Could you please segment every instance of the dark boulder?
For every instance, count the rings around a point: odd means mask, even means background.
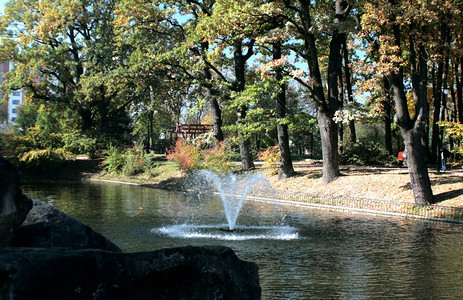
[[[95,231],[90,227],[80,222],[55,208],[51,205],[45,202],[38,200],[33,200],[33,206],[22,225],[15,230],[14,238],[12,242],[12,246],[21,247],[60,248],[85,249],[97,249],[109,251],[121,252],[121,249],[103,236]]]
[[[258,280],[258,269],[256,264],[240,260],[230,248],[217,246],[212,247],[188,247],[165,249],[150,252],[136,253],[118,253],[93,250],[11,248],[0,249],[0,299],[6,299],[241,299],[260,299],[261,292]]]
[[[32,200],[28,197],[22,194],[20,187],[19,175],[18,172],[14,166],[6,160],[0,157],[0,247],[9,246],[12,239],[15,228],[22,223],[32,206]]]

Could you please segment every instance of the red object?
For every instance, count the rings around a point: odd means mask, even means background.
[[[402,151],[398,153],[398,160],[400,161],[404,161],[405,159],[403,155],[403,151]]]

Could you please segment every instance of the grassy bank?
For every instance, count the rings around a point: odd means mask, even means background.
[[[463,222],[463,176],[462,172],[430,173],[434,193],[437,201],[436,205],[426,206],[421,206],[414,203],[412,191],[410,187],[407,169],[401,168],[345,167],[341,168],[342,174],[337,180],[327,185],[321,184],[322,168],[316,163],[295,164],[296,176],[282,180],[278,180],[276,175],[272,174],[272,170],[259,168],[254,172],[260,172],[266,175],[276,193],[276,198],[285,201],[294,201],[321,208],[363,211],[373,213],[394,215],[435,220]],[[164,162],[158,166],[158,172],[149,176],[145,174],[130,177],[105,174],[94,174],[90,177],[95,180],[100,180],[124,182],[165,189],[182,189],[185,178],[185,174],[177,170],[175,164],[168,162]],[[265,197],[269,193],[254,191],[252,196]]]

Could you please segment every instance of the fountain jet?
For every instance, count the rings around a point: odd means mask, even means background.
[[[229,227],[227,231],[234,232],[239,214],[244,200],[254,185],[260,182],[267,182],[266,178],[261,174],[257,174],[237,175],[230,172],[224,175],[219,175],[211,171],[203,170],[198,172],[198,175],[205,179],[210,184],[212,184],[219,194],[224,208],[225,214]]]

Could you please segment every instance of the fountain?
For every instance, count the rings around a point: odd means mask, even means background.
[[[209,225],[184,223],[168,226],[153,230],[173,237],[188,238],[201,238],[229,240],[269,239],[288,240],[299,237],[294,227],[280,225],[272,226],[237,226],[237,221],[244,201],[251,190],[258,184],[266,184],[265,189],[271,191],[270,185],[266,178],[261,174],[251,174],[239,175],[231,173],[220,175],[208,170],[201,170],[190,176],[189,182],[193,185],[192,193],[212,192],[219,195],[224,209],[227,224],[215,224]],[[211,186],[214,190],[208,190]]]
[[[224,175],[219,175],[211,171],[203,170],[197,173],[198,176],[205,179],[207,183],[212,183],[219,194],[224,208],[225,214],[228,224],[228,229],[222,229],[223,231],[230,232],[236,231],[236,223],[244,200],[254,185],[259,182],[264,183],[268,182],[262,174],[252,174],[239,176],[230,172]]]

